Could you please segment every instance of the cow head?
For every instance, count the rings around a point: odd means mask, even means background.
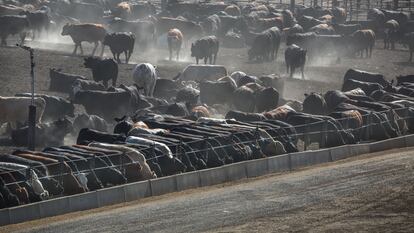
[[[100,58],[96,57],[86,57],[88,58],[84,58],[84,64],[85,68],[87,68],[94,69],[101,60]]]
[[[62,29],[61,35],[63,36],[68,35],[71,33],[71,24],[68,23],[64,25]]]

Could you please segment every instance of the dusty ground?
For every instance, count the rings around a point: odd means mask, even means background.
[[[221,185],[192,190],[144,199],[140,201],[44,219],[0,228],[0,232],[412,232],[414,225],[414,147],[365,155],[346,160],[305,169],[291,173],[278,174]]]

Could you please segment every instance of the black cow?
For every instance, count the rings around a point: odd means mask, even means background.
[[[349,91],[357,88],[361,88],[367,95],[370,95],[374,91],[383,89],[383,86],[377,83],[374,83],[359,81],[352,79],[346,79],[348,80],[344,81],[342,88],[342,91]]]
[[[89,57],[84,59],[84,65],[86,68],[90,68],[92,70],[93,78],[96,82],[101,81],[103,81],[104,86],[108,88],[108,81],[112,79],[112,86],[116,86],[116,83],[118,75],[118,66],[116,62],[112,59],[103,59],[95,57]]]
[[[29,28],[29,22],[26,16],[6,15],[4,16],[0,16],[0,30],[1,46],[5,46],[7,45],[6,40],[9,35],[13,35],[18,34],[20,35],[21,43],[22,44],[23,44],[26,36],[26,32]]]
[[[234,119],[238,121],[246,122],[259,121],[263,121],[268,119],[262,114],[258,113],[250,113],[232,110],[231,110],[226,114],[225,118],[228,119]]]
[[[290,69],[290,77],[291,79],[296,68],[300,68],[301,70],[302,79],[304,79],[305,78],[304,73],[304,68],[306,61],[306,56],[307,50],[303,49],[298,46],[294,44],[293,44],[289,46],[288,47],[285,52],[285,61],[287,69],[288,74]]]
[[[125,142],[126,138],[127,137],[117,134],[111,134],[98,131],[90,129],[84,128],[85,129],[81,129],[78,135],[77,140],[77,144],[84,145],[86,145],[92,142],[111,143],[121,142]]]
[[[135,35],[130,33],[110,33],[112,34],[107,34],[104,39],[103,44],[109,46],[115,60],[119,63],[121,63],[120,58],[119,58],[121,53],[125,53],[125,62],[128,63],[134,49],[135,39]]]
[[[200,99],[202,103],[205,103],[209,105],[229,103],[231,99],[233,93],[236,89],[236,87],[231,82],[221,81],[205,81],[201,83],[200,84]]]
[[[216,64],[217,54],[219,50],[219,42],[216,36],[206,36],[208,37],[203,37],[191,45],[191,57],[195,57],[196,58],[196,62],[198,65],[199,59],[204,59],[204,63],[207,64],[207,60],[208,58],[210,64]]]
[[[351,79],[364,82],[376,83],[379,84],[384,87],[388,86],[390,84],[385,78],[382,74],[377,73],[373,73],[365,71],[354,69],[349,69],[345,74],[344,78],[344,82],[349,79]]]
[[[33,35],[32,36],[33,41],[35,37],[35,32],[39,34],[40,34],[42,30],[48,31],[49,30],[50,22],[50,18],[47,12],[48,11],[39,10],[34,12],[24,11],[19,14],[22,15],[26,15],[29,22],[29,27],[32,31]]]
[[[260,112],[269,111],[276,108],[278,105],[279,97],[279,93],[275,88],[271,87],[267,87],[256,92],[256,108],[257,112]]]
[[[269,60],[270,57],[274,57],[273,48],[273,34],[269,31],[267,30],[257,35],[254,39],[251,47],[248,51],[249,62],[250,61],[254,60],[252,59],[257,59],[258,61],[262,61]]]
[[[303,112],[315,115],[323,115],[327,114],[327,104],[323,96],[320,94],[313,92],[309,94],[305,94],[305,99],[303,102]]]

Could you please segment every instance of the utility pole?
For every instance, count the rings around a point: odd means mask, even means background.
[[[35,138],[36,118],[36,107],[34,103],[34,92],[35,94],[34,87],[35,78],[34,75],[34,69],[35,65],[34,60],[34,50],[30,47],[22,45],[17,44],[15,45],[27,51],[29,51],[30,57],[30,63],[31,71],[30,69],[31,83],[31,101],[29,106],[28,125],[28,144],[27,146],[29,150],[34,150],[35,148]]]

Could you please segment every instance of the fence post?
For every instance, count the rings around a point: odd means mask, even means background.
[[[59,158],[60,170],[60,174],[59,178],[60,184],[62,187],[64,186],[63,181],[63,171],[64,163],[63,158]]]
[[[322,138],[321,143],[319,146],[319,148],[325,148],[326,146],[327,136],[328,120],[324,120],[322,128],[322,135],[321,133]]]
[[[350,14],[348,15],[350,15],[350,19],[352,22],[353,16],[353,7],[352,0],[350,0],[349,5],[349,7],[350,11],[349,9]]]

